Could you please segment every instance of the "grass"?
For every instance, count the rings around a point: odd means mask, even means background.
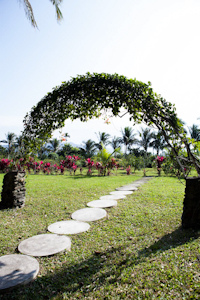
[[[72,252],[64,252],[48,257],[37,258],[40,264],[40,271],[36,281],[1,295],[0,299],[113,299],[200,299],[200,252],[199,248],[200,232],[180,229],[184,194],[184,186],[177,178],[161,177],[155,177],[123,200],[118,200],[118,206],[107,210],[108,217],[99,221],[90,223],[91,227],[89,231],[81,234],[71,236],[72,242]],[[69,219],[71,214],[76,210],[85,207],[87,202],[97,199],[120,186],[141,178],[143,174],[139,172],[134,175],[128,176],[122,174],[117,176],[103,177],[70,176],[36,175],[27,176],[27,186],[26,206],[21,209],[0,210],[1,240],[0,255],[16,253],[16,249],[20,241],[37,234],[46,233],[48,225],[57,221]],[[1,183],[4,175],[0,175]],[[149,171],[148,175],[153,175]]]

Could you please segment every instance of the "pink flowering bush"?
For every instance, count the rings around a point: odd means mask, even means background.
[[[130,175],[131,173],[131,166],[129,165],[126,169],[127,175]]]
[[[87,174],[87,175],[91,175],[92,173],[92,168],[95,166],[94,161],[91,160],[91,158],[87,158],[89,159],[86,159],[86,165],[88,169]]]
[[[65,160],[61,160],[60,164],[61,168],[60,169],[62,174],[64,174],[64,169],[66,168],[70,173],[71,175],[73,171],[74,175],[78,167],[76,163],[76,162],[81,159],[79,157],[74,155],[72,156],[69,155],[68,157],[67,155]]]
[[[6,159],[1,159],[0,162],[0,170],[3,172],[7,172],[9,168],[10,163],[11,165],[12,160]]]
[[[155,160],[156,161],[158,176],[162,175],[161,174],[161,166],[165,159],[165,157],[161,156],[157,156]]]
[[[41,161],[37,161],[32,157],[25,158],[21,158],[15,161],[7,159],[0,159],[0,171],[5,173],[11,171],[27,171],[30,175],[31,173],[38,174],[41,172],[46,175],[53,174],[64,174],[66,170],[70,172],[70,175],[74,174],[74,176],[79,168],[81,175],[83,169],[82,165],[77,163],[80,159],[79,157],[74,155],[72,156],[68,155],[65,159],[61,160],[59,164],[57,163],[46,161],[48,162]],[[105,175],[110,175],[111,170],[115,168],[116,170],[119,168],[119,164],[116,162],[115,158],[111,158],[107,163],[103,165],[103,163],[98,161],[96,163],[89,157],[85,162],[87,169],[87,175],[92,175],[94,168],[98,171],[98,176]]]

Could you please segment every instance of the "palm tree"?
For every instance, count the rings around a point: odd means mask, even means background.
[[[145,168],[146,168],[147,162],[147,153],[148,149],[151,145],[151,141],[153,138],[153,134],[150,129],[146,128],[142,128],[140,132],[139,131],[139,135],[141,139],[138,143],[140,146],[144,148],[145,153],[144,160],[144,168]],[[144,170],[144,176],[146,176],[145,170],[145,169]]]
[[[156,132],[158,133],[152,133],[152,135],[153,141],[149,143],[151,144],[149,144],[151,148],[152,146],[156,151],[157,157],[159,154],[160,150],[163,150],[166,146],[167,148],[167,142],[166,144],[165,139],[161,132]]]
[[[114,135],[113,139],[108,143],[112,146],[113,150],[114,150],[121,147],[121,139],[119,137],[115,137]]]
[[[98,132],[98,134],[96,133],[97,136],[99,141],[95,145],[99,151],[100,150],[102,149],[102,144],[105,146],[109,144],[109,141],[108,141],[110,137],[110,135],[104,132]]]
[[[23,3],[24,7],[25,13],[27,17],[30,21],[32,25],[32,26],[37,28],[37,24],[34,16],[33,10],[31,4],[29,0],[17,0]],[[61,5],[62,0],[50,0],[50,1],[53,5],[55,7],[57,19],[59,22],[62,18],[63,17],[59,7],[60,3]]]
[[[16,141],[16,137],[15,133],[9,132],[6,134],[6,139],[5,141],[8,145],[8,158],[10,158],[11,153],[14,149],[14,146]]]
[[[23,138],[22,135],[18,135],[20,136],[16,137],[16,146],[15,144],[16,148],[16,149],[18,156],[23,156],[24,152]]]
[[[143,127],[139,133],[139,135],[141,139],[138,143],[141,147],[143,147],[146,153],[147,153],[148,148],[151,146],[151,141],[153,138],[153,134],[150,129],[146,128],[144,129]]]
[[[51,151],[52,149],[52,152],[56,153],[60,148],[61,144],[60,146],[60,142],[57,138],[53,138],[55,139],[49,140],[49,144],[48,147]]]
[[[129,150],[129,152],[132,145],[137,143],[139,141],[135,138],[135,134],[133,134],[133,129],[130,127],[125,127],[122,131],[121,129],[122,137],[120,140],[121,144],[124,144],[125,148],[125,155],[127,154],[127,150]]]
[[[78,148],[80,149],[80,154],[86,158],[90,158],[95,155],[96,149],[95,142],[90,139],[88,140],[83,142],[84,146],[83,144],[83,147]]]
[[[197,125],[193,124],[190,128],[189,126],[189,131],[191,138],[197,140],[195,141],[200,141],[200,130]]]

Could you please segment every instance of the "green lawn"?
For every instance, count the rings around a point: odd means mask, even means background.
[[[118,206],[107,210],[108,217],[99,221],[90,223],[91,227],[89,231],[81,234],[71,236],[72,242],[71,252],[66,252],[48,257],[37,258],[40,264],[40,272],[36,280],[28,285],[16,288],[8,293],[0,295],[0,299],[97,299],[200,299],[200,251],[199,247],[200,237],[200,232],[181,229],[181,218],[183,206],[184,186],[178,179],[166,177],[155,177],[123,200],[118,200]],[[85,207],[87,202],[95,200],[120,186],[141,178],[143,172],[138,172],[134,175],[120,174],[116,176],[102,177],[71,176],[35,175],[29,175],[26,180],[27,193],[25,207],[21,209],[1,210],[0,215],[1,237],[0,255],[16,253],[16,248],[21,241],[36,234],[46,233],[48,225],[57,221],[69,219],[71,214],[76,210]],[[4,175],[0,174],[0,183]]]

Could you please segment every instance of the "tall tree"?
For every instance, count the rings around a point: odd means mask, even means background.
[[[59,151],[57,152],[59,156],[63,156],[64,157],[68,155],[78,155],[80,151],[79,150],[78,148],[72,146],[68,143],[65,143]]]
[[[108,133],[102,132],[98,132],[98,135],[96,132],[96,134],[98,138],[98,143],[95,144],[95,145],[99,151],[100,150],[102,149],[102,143],[105,147],[106,146],[109,144],[109,140],[110,136]]]
[[[49,144],[48,147],[51,151],[55,153],[60,149],[61,145],[60,141],[56,138],[52,138],[54,139],[49,140]]]
[[[32,26],[37,28],[37,24],[34,15],[33,10],[31,4],[29,0],[19,0],[17,1],[22,2],[24,7],[25,13],[30,22],[31,22]],[[59,21],[63,18],[62,14],[60,10],[59,5],[61,4],[62,0],[50,0],[50,1],[53,5],[55,7],[57,19]]]
[[[124,144],[125,148],[125,155],[126,155],[128,150],[130,151],[132,145],[137,143],[138,142],[136,138],[135,139],[135,134],[133,133],[133,129],[130,127],[125,127],[125,128],[121,130],[122,136],[121,140],[120,138],[121,144]]]
[[[7,151],[8,153],[8,158],[10,158],[11,154],[14,150],[14,148],[16,141],[16,137],[15,133],[11,132],[8,132],[6,135],[6,139],[5,141],[8,145]]]
[[[194,124],[190,127],[189,126],[189,131],[191,138],[195,139],[196,141],[200,141],[200,128],[198,128],[198,126]]]
[[[80,154],[86,158],[90,158],[95,155],[96,149],[95,142],[90,139],[88,140],[83,142],[83,147],[78,148],[80,149]]]
[[[140,130],[139,133],[140,139],[138,143],[145,151],[147,154],[148,149],[151,145],[151,142],[153,138],[153,134],[149,128],[141,128],[141,132]]]
[[[118,137],[114,136],[113,139],[108,143],[112,146],[113,150],[114,150],[121,147],[121,139]]]
[[[153,140],[149,143],[150,147],[152,147],[156,150],[156,154],[159,155],[159,152],[165,148],[166,147],[167,147],[166,141],[165,141],[164,137],[161,132],[156,132],[158,133],[153,132],[155,133],[152,133],[152,138]]]
[[[16,144],[15,144],[17,155],[22,157],[24,153],[24,148],[23,139],[22,135],[20,135],[16,137]]]

